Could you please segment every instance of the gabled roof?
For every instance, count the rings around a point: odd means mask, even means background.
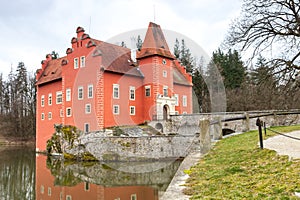
[[[174,59],[174,57],[170,51],[167,43],[165,39],[164,35],[160,26],[152,22],[150,22],[148,27],[144,41],[140,51],[137,55],[137,59],[154,55],[158,55],[169,58]]]
[[[45,68],[42,72],[42,73],[37,81],[37,83],[35,84],[39,85],[50,82],[61,79],[62,78],[61,71],[62,73],[61,64],[62,60],[66,58],[66,57],[56,59],[47,61],[48,62]]]
[[[174,84],[184,85],[188,86],[192,86],[192,82],[191,84],[186,78],[180,71],[177,67],[172,68],[174,69],[173,72],[173,80]]]
[[[139,70],[135,65],[131,59],[131,50],[127,48],[116,45],[101,41],[97,40],[94,40],[97,45],[95,51],[98,51],[102,56],[102,67],[103,65],[105,71],[107,71],[124,74],[136,76],[141,77],[143,77],[142,73]]]

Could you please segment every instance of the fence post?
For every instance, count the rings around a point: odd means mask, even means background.
[[[206,120],[200,120],[199,124],[200,134],[199,138],[200,140],[200,152],[203,154],[207,153],[210,150],[211,146],[211,140],[209,132],[209,129],[210,123],[208,119],[204,119]]]
[[[259,118],[257,118],[256,125],[258,126],[259,138],[260,144],[260,148],[263,149],[263,142],[262,127],[262,120],[261,122]]]
[[[263,122],[264,130],[265,137],[267,135],[266,128],[266,122]]]
[[[214,140],[218,140],[222,139],[222,127],[221,118],[219,117],[216,118],[217,122],[217,123],[212,125],[213,137]]]

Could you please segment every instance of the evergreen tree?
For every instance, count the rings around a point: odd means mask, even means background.
[[[140,51],[143,43],[141,38],[139,34],[137,38],[136,46],[138,50],[139,51]]]
[[[59,58],[59,54],[57,52],[53,51],[52,50],[51,55],[52,59],[58,59]]]
[[[121,46],[126,48],[127,47],[125,42],[123,40],[120,45]]]
[[[241,60],[241,58],[236,50],[232,51],[233,50],[229,49],[227,54],[224,54],[219,48],[217,51],[213,53],[212,60],[217,67],[221,74],[223,78],[223,80],[225,87],[230,89],[239,88],[243,82],[245,78],[246,73],[246,69],[243,65],[243,63]]]
[[[174,48],[174,54],[177,60],[178,59],[180,58],[180,45],[178,40],[176,37]]]

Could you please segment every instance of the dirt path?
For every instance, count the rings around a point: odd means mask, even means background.
[[[288,155],[291,159],[293,158],[300,159],[300,135],[300,131],[294,131],[292,132],[284,134],[290,136],[291,136],[299,139],[294,139],[280,135],[269,138],[266,140],[264,140],[264,148],[275,150],[279,155]]]

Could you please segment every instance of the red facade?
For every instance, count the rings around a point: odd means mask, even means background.
[[[38,151],[44,151],[46,147],[46,142],[54,132],[54,124],[74,125],[86,132],[98,130],[108,127],[140,124],[146,121],[167,119],[167,115],[192,113],[192,78],[170,52],[162,31],[159,25],[150,22],[141,50],[136,52],[136,61],[132,59],[131,50],[126,48],[94,39],[84,32],[84,28],[78,27],[76,31],[77,35],[71,39],[72,46],[68,48],[64,57],[52,60],[50,54],[42,63],[42,68],[37,71],[37,113],[36,146]]]

